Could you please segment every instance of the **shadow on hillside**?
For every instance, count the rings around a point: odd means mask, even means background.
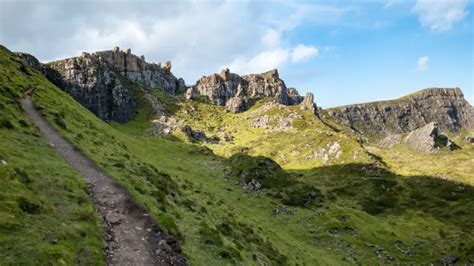
[[[464,230],[472,232],[474,228],[474,187],[465,184],[430,176],[400,176],[384,168],[371,164],[345,164],[327,166],[306,170],[290,171],[302,177],[303,181],[325,191],[327,200],[334,201],[338,199],[354,203],[367,213],[376,216],[401,215],[408,210],[416,211],[440,220],[460,227]]]

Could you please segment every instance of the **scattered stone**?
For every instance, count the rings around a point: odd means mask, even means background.
[[[474,137],[470,136],[466,136],[468,137],[465,137],[465,141],[469,143],[474,143]]]
[[[1,160],[1,162],[3,165],[7,165],[7,162],[5,160]]]
[[[449,255],[447,256],[442,259],[442,261],[444,264],[445,265],[450,265],[454,264],[459,261],[460,257],[456,255]]]
[[[284,206],[279,206],[272,209],[272,215],[275,216],[281,214],[285,214],[291,217],[291,216],[295,215],[298,210],[298,208],[290,208],[287,206],[282,205]]]
[[[253,179],[249,182],[244,184],[243,188],[245,192],[249,192],[261,190],[262,186],[257,180]]]
[[[189,125],[187,125],[183,127],[182,126],[181,130],[186,136],[189,142],[198,142],[203,141],[207,143],[214,144],[218,144],[220,140],[216,137],[210,137],[212,138],[207,137],[205,133],[201,131],[197,130],[193,130]]]
[[[294,120],[298,119],[301,120],[305,118],[297,113],[291,110],[284,105],[282,105],[276,102],[270,102],[263,105],[259,108],[251,113],[249,117],[252,121],[250,126],[256,128],[260,128],[275,131],[285,131],[294,129],[293,124]],[[266,114],[269,110],[277,110],[276,114],[270,115]]]

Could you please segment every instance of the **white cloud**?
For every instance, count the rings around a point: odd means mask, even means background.
[[[355,10],[351,7],[343,6],[327,3],[297,3],[282,1],[276,1],[269,5],[265,2],[248,0],[223,2],[186,0],[174,2],[170,1],[153,2],[149,1],[99,1],[91,6],[85,1],[78,0],[73,3],[57,0],[51,0],[45,5],[33,0],[13,1],[0,1],[0,31],[1,43],[12,50],[28,52],[38,57],[42,62],[79,55],[83,51],[90,52],[109,49],[115,46],[132,49],[132,53],[145,56],[147,61],[156,63],[171,60],[173,64],[172,70],[175,75],[185,78],[187,84],[192,84],[201,76],[220,71],[222,66],[230,66],[232,71],[244,73],[264,71],[309,58],[318,55],[309,45],[306,49],[298,48],[298,43],[292,43],[293,32],[301,25],[332,25],[343,21],[347,14]]]
[[[279,47],[281,44],[281,37],[282,39],[281,32],[280,32],[274,29],[268,29],[264,34],[262,38],[262,44],[264,47],[271,48]]]
[[[220,68],[228,68],[232,71],[241,74],[258,73],[279,68],[286,64],[291,63],[295,64],[306,61],[318,55],[319,51],[316,47],[300,44],[291,49],[285,49],[281,47],[274,47],[270,49],[263,50],[252,56],[238,56],[229,64],[224,65]],[[266,36],[265,35],[260,42],[266,43]]]
[[[301,44],[297,46],[296,46],[292,52],[291,58],[293,63],[296,63],[306,61],[313,57],[318,55],[320,51],[316,48],[312,46],[308,46]]]
[[[429,57],[427,56],[422,56],[424,57],[420,57],[417,62],[417,69],[420,71],[424,71],[428,69],[429,59]]]
[[[426,27],[429,27],[432,31],[441,32],[450,30],[454,24],[463,20],[469,13],[466,8],[468,3],[467,0],[418,0],[414,7],[412,8],[412,12],[418,14],[421,24]]]
[[[288,50],[280,49],[273,50],[263,51],[252,57],[249,58],[245,57],[238,57],[230,64],[221,68],[228,67],[231,71],[243,74],[258,73],[273,69],[278,68],[288,61],[289,55]]]

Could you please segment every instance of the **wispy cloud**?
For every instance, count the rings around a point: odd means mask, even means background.
[[[300,44],[293,49],[291,58],[293,63],[296,63],[306,61],[318,55],[319,51],[316,47]]]
[[[422,56],[424,57],[420,57],[417,61],[417,69],[420,71],[425,71],[427,70],[429,66],[429,62],[430,58],[427,56]]]
[[[419,18],[422,25],[429,28],[433,31],[440,32],[447,31],[451,29],[455,23],[457,23],[461,21],[467,17],[469,13],[467,9],[468,0],[418,0],[414,7],[412,8],[412,12],[419,15]]]
[[[291,49],[285,49],[281,47],[277,47],[259,52],[253,56],[246,57],[244,56],[240,56],[236,58],[229,64],[224,65],[220,68],[228,68],[233,71],[241,74],[256,73],[279,68],[286,64],[290,63],[295,64],[307,61],[319,54],[319,50],[313,46],[300,44]]]

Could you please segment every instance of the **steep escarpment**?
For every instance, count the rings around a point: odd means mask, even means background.
[[[362,133],[372,135],[387,135],[408,132],[421,127],[432,122],[436,122],[441,131],[459,132],[462,128],[474,126],[474,115],[473,108],[465,99],[460,88],[428,88],[394,100],[351,105],[333,108],[328,110],[330,114],[338,118],[348,126]]]
[[[131,82],[139,84],[145,87],[158,88],[172,95],[185,91],[185,84],[183,79],[176,78],[171,72],[171,63],[166,61],[163,65],[146,62],[144,56],[139,57],[131,53],[130,49],[123,51],[116,47],[112,50],[89,53],[82,53],[80,57],[75,57],[44,64],[39,63],[37,59],[30,55],[20,53],[23,63],[38,70],[47,76],[49,80],[68,93],[84,106],[103,120],[108,121],[126,122],[133,118],[136,113],[137,102],[129,84]]]
[[[236,113],[244,111],[248,109],[252,102],[254,100],[266,97],[274,98],[279,103],[286,105],[292,105],[300,103],[303,99],[294,88],[288,90],[284,82],[280,79],[277,69],[259,74],[253,74],[241,76],[230,72],[229,69],[223,69],[220,74],[215,73],[209,76],[204,76],[196,82],[196,84],[188,89],[186,98],[191,99],[200,96],[206,96],[216,105],[226,106],[229,111]]]

